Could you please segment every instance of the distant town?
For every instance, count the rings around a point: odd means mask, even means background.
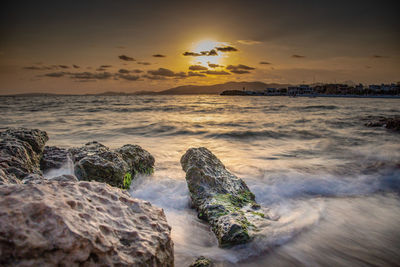
[[[332,97],[336,96],[341,97],[345,96],[350,97],[400,97],[400,82],[397,83],[376,85],[375,84],[366,86],[360,84],[353,86],[345,84],[332,84],[310,85],[305,84],[297,86],[289,86],[286,88],[267,88],[262,91],[256,91],[246,90],[244,86],[242,90],[227,90],[222,92],[221,95],[254,95],[277,96],[289,96],[293,97],[300,96],[306,96],[311,97],[322,96]]]

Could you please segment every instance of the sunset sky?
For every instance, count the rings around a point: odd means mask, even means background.
[[[256,81],[282,83],[342,82],[346,81],[361,82],[365,84],[400,81],[400,33],[399,4],[395,1],[313,1],[309,0],[257,1],[52,1],[8,1],[2,4],[0,35],[0,94],[35,92],[66,93],[95,93],[107,91],[117,91],[130,92],[142,90],[160,90],[187,84],[213,84],[231,81]]]

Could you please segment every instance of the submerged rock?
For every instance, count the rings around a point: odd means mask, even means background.
[[[400,132],[400,117],[394,117],[390,118],[382,117],[377,117],[372,120],[365,123],[365,126],[370,127],[384,127],[387,129],[392,130],[398,132]]]
[[[171,229],[167,223],[163,210],[153,206],[148,202],[132,198],[125,192],[102,183],[92,182],[71,182],[67,179],[60,178],[55,181],[34,184],[4,185],[0,187],[0,266],[7,266],[131,266],[173,266],[173,244],[170,234]]]
[[[39,167],[40,159],[41,159],[45,143],[48,139],[47,133],[36,129],[16,128],[18,129],[8,129],[0,134],[0,167],[8,178],[12,179],[17,178],[21,180],[31,174],[35,174],[42,175]]]
[[[213,266],[212,261],[208,259],[203,256],[201,256],[197,258],[189,267],[209,267]]]
[[[213,231],[218,239],[220,246],[224,247],[249,242],[258,231],[257,225],[266,223],[268,217],[256,202],[254,194],[249,189],[243,180],[230,173],[225,167],[221,161],[206,148],[191,148],[182,156],[181,161],[182,168],[186,173],[186,178],[192,202],[198,213],[199,218],[207,221],[211,226]]]
[[[86,144],[83,147],[70,149],[69,152],[72,156],[72,159],[75,164],[75,174],[79,180],[94,180],[107,183],[113,186],[128,189],[132,179],[136,174],[141,173],[149,174],[152,173],[154,165],[154,159],[149,152],[143,150],[140,146],[134,145],[125,145],[115,151],[110,150],[109,148],[95,141]]]
[[[68,150],[54,146],[45,146],[43,153],[43,155],[40,162],[40,167],[43,172],[45,172],[51,169],[58,169],[68,163]]]

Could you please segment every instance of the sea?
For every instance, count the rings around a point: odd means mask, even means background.
[[[154,175],[135,178],[129,191],[133,197],[146,200],[164,209],[168,222],[171,226],[176,266],[187,266],[198,256],[209,257],[218,266],[400,266],[400,134],[381,127],[369,128],[364,123],[380,116],[388,117],[400,114],[400,100],[372,98],[318,98],[275,96],[229,96],[207,95],[174,96],[151,95],[147,96],[58,96],[36,97],[0,97],[0,130],[10,127],[38,128],[47,132],[50,138],[48,144],[67,148],[81,146],[87,142],[95,140],[113,149],[126,144],[138,144],[152,154],[156,161]],[[256,201],[279,218],[279,223],[269,225],[269,235],[259,241],[227,249],[219,248],[216,238],[206,223],[199,219],[191,206],[184,172],[180,164],[180,158],[190,147],[207,147],[222,161],[228,170],[244,180],[256,196]],[[71,165],[45,173],[47,177],[73,172]]]

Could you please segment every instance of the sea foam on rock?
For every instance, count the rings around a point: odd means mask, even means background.
[[[199,148],[191,148],[182,156],[181,161],[182,168],[186,173],[186,179],[192,202],[198,212],[198,216],[209,223],[218,239],[220,246],[227,247],[248,242],[256,236],[259,231],[259,226],[268,224],[269,218],[266,211],[256,203],[254,194],[250,191],[245,182],[228,171],[220,160],[206,148],[203,147]]]
[[[1,182],[4,183],[18,183],[17,179],[21,180],[32,174],[42,175],[40,168],[40,159],[41,159],[45,143],[48,139],[47,133],[38,129],[10,128],[5,131],[0,133],[0,168],[4,174],[0,174]]]
[[[82,181],[77,183],[72,177],[59,177],[53,181],[42,180],[39,184],[9,184],[0,186],[0,265],[5,266],[132,266],[173,266],[173,244],[170,234],[171,229],[168,225],[163,210],[153,206],[148,202],[132,198],[127,192],[103,183]]]
[[[69,153],[67,149],[61,148],[54,146],[45,146],[43,153],[43,155],[40,162],[40,167],[43,172],[46,172],[52,169],[59,169],[68,163]]]

